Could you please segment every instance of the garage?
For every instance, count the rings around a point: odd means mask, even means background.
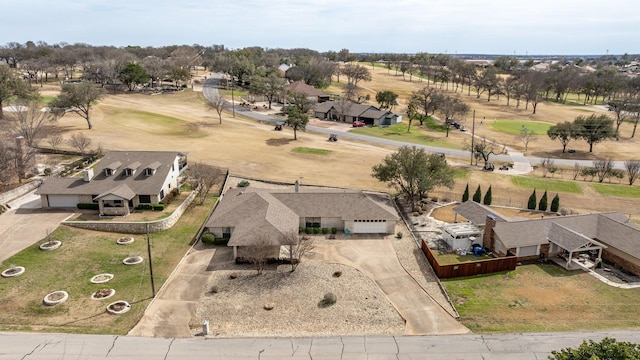
[[[352,224],[352,233],[387,233],[387,220],[354,220]]]
[[[49,194],[51,195],[46,195],[47,197],[49,207],[68,208],[75,208],[80,201],[80,195],[53,195]]]

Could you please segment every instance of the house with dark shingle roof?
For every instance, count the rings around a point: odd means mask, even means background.
[[[254,246],[262,246],[265,239],[277,250],[282,246],[295,245],[298,239],[297,235],[300,228],[332,228],[352,234],[393,234],[399,217],[388,195],[351,190],[324,190],[320,191],[309,189],[294,191],[265,189],[246,187],[248,188],[234,188],[225,192],[204,227],[218,238],[229,239],[228,246],[233,246],[235,257],[242,256],[242,248]]]
[[[352,123],[356,121],[361,121],[368,125],[377,126],[386,126],[395,125],[402,122],[402,116],[388,111],[381,110],[372,105],[355,103],[350,101],[328,101],[316,105],[314,112],[314,116],[322,120],[328,120],[346,122]]]
[[[82,171],[82,177],[72,177],[62,178],[54,177],[46,179],[35,193],[41,196],[42,208],[64,208],[75,207],[79,204],[97,204],[101,215],[124,216],[140,204],[158,204],[174,189],[178,188],[178,177],[186,169],[187,163],[186,155],[178,152],[160,151],[109,151],[94,168],[87,168]]]
[[[483,216],[485,220],[483,239],[483,246],[499,256],[516,255],[519,260],[527,260],[560,256],[565,260],[567,269],[571,266],[571,261],[581,254],[587,255],[597,262],[601,259],[640,276],[640,228],[632,222],[625,214],[618,212],[610,212],[563,216],[549,216],[536,219],[504,217],[489,207],[468,201],[452,209],[458,214],[475,224],[479,224]]]
[[[300,93],[304,94],[311,100],[317,103],[321,103],[330,100],[330,95],[326,93],[319,90],[312,86],[307,84],[303,81],[295,81],[287,86],[287,90],[293,93]]]

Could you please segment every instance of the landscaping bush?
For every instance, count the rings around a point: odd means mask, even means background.
[[[403,236],[403,232],[399,231],[398,233],[397,231],[396,238],[401,239]]]
[[[551,203],[550,211],[551,210],[553,212],[558,212],[559,207],[560,205],[560,201],[559,196],[560,195],[556,194]]]
[[[250,185],[249,181],[245,180],[241,180],[238,184],[237,183],[238,187],[248,187]]]
[[[326,293],[323,298],[323,303],[326,305],[332,305],[336,303],[337,301],[337,296],[333,293]]]
[[[303,233],[304,232],[304,228],[300,227],[299,228],[299,233]]]
[[[531,210],[535,210],[536,209],[537,201],[536,190],[534,189],[532,194],[530,196],[528,202],[527,209]]]
[[[338,231],[336,227],[332,227],[334,228],[331,228],[331,234],[335,235],[336,233],[337,235],[337,231]]]
[[[135,208],[138,210],[152,210],[152,205],[150,204],[140,204]]]
[[[465,190],[462,197],[462,202],[465,202],[469,200],[470,193],[469,190],[469,185],[467,182],[465,189]]]
[[[215,238],[215,241],[213,243],[214,245],[221,246],[227,246],[229,239],[230,238]]]
[[[78,203],[77,206],[78,209],[94,210],[98,210],[99,208],[99,204],[95,203]]]
[[[205,244],[214,244],[216,240],[215,234],[208,232],[201,234],[200,240]]]
[[[322,234],[326,234],[325,235],[329,233],[329,229],[325,227],[324,226],[321,230]]]
[[[313,234],[319,234],[320,232],[320,228],[316,227],[314,227],[313,230]]]
[[[473,196],[473,201],[477,203],[480,203],[482,198],[481,187],[479,184],[476,190],[476,191]]]
[[[165,205],[163,204],[152,204],[151,206],[153,211],[163,211],[165,209]]]
[[[311,234],[313,230],[312,229],[311,227],[306,227],[305,229],[305,233],[307,234]]]

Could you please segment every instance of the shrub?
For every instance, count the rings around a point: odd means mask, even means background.
[[[333,293],[326,293],[323,298],[323,303],[326,305],[332,305],[336,303],[337,301],[337,296]]]
[[[462,197],[462,202],[465,202],[469,200],[470,193],[469,190],[469,185],[467,182],[465,189],[465,190]]]
[[[211,244],[215,243],[216,239],[215,235],[212,233],[208,232],[201,234],[200,240],[205,244]]]
[[[314,227],[313,230],[313,234],[319,234],[320,232],[320,228],[318,227]]]
[[[527,209],[531,210],[535,210],[536,209],[537,199],[536,192],[535,188],[533,192],[530,196],[528,202]]]
[[[250,185],[249,181],[245,180],[241,180],[238,184],[237,183],[238,187],[248,187]]]
[[[480,203],[482,199],[481,187],[479,184],[473,196],[473,201],[479,203]]]
[[[337,235],[337,231],[338,231],[336,227],[332,227],[334,228],[331,228],[331,234],[335,235],[336,233]]]
[[[398,233],[397,231],[396,238],[401,239],[403,236],[403,232],[399,231]]]
[[[483,204],[488,206],[491,205],[492,201],[492,189],[491,185],[490,185],[485,195],[483,200]]]
[[[213,285],[210,289],[210,291],[208,291],[212,294],[215,294],[219,292],[219,287],[217,285]]]
[[[546,211],[548,206],[547,193],[547,191],[546,190],[540,200],[539,204],[538,209],[542,211]]]
[[[93,210],[98,210],[99,208],[99,204],[95,203],[78,203],[77,206],[78,209]]]
[[[152,210],[157,211],[163,211],[165,209],[165,205],[163,204],[151,204],[151,206]]]
[[[321,230],[322,234],[326,234],[325,235],[329,233],[329,229],[325,227],[324,226]]]
[[[334,275],[332,276],[337,278],[342,276],[342,271],[338,270],[339,271],[336,271],[332,274]]]
[[[313,230],[312,229],[311,227],[306,227],[305,229],[305,233],[307,234],[311,234]]]
[[[300,227],[299,228],[299,233],[303,233],[304,232],[304,228]]]
[[[152,210],[152,205],[150,204],[140,204],[135,208],[138,210]]]
[[[559,195],[557,194],[556,194],[551,203],[550,210],[553,212],[558,212],[560,203]]]

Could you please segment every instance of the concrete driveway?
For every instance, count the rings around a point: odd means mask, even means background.
[[[45,210],[41,209],[40,196],[34,195],[33,191],[9,203],[11,210],[5,213],[0,215],[0,262],[5,266],[10,264],[4,264],[5,260],[42,239],[46,236],[47,230],[52,231],[56,229],[59,223],[74,213],[72,210]]]
[[[428,294],[406,271],[399,262],[390,239],[368,240],[361,239],[336,242],[335,244],[317,245],[314,251],[314,259],[330,262],[335,262],[356,268],[375,282],[406,321],[405,335],[413,335],[467,334],[471,332],[456,320],[435,301]]]

